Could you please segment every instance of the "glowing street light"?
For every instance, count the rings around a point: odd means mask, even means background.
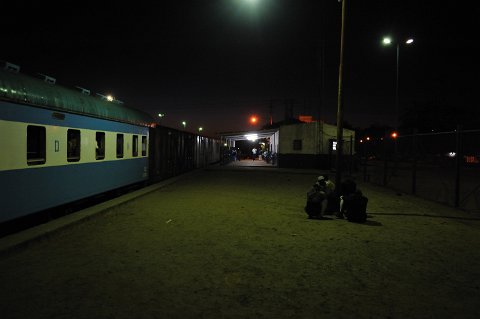
[[[204,131],[203,130],[203,127],[199,127],[198,130],[200,132]]]
[[[390,45],[392,43],[392,39],[389,37],[384,37],[382,42],[383,42],[384,45]]]
[[[401,44],[410,45],[414,42],[414,38],[407,38],[406,40],[402,42],[398,41],[395,41],[396,45],[396,87],[395,104],[396,110],[395,129],[398,129],[399,121],[399,60],[400,46]],[[390,37],[384,37],[382,41],[383,45],[388,46],[394,44],[394,40]]]
[[[252,125],[254,125],[258,123],[258,117],[254,115],[253,114],[250,118],[250,120],[249,120]]]
[[[162,118],[166,115],[164,113],[160,113],[157,115],[161,118]]]
[[[187,122],[186,121],[182,121],[182,123],[181,123],[185,129]]]

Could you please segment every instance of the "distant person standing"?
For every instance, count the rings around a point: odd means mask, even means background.
[[[257,155],[257,149],[254,147],[252,150],[252,155],[253,161],[254,161]]]

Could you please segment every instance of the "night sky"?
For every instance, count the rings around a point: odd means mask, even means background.
[[[202,125],[209,136],[217,132],[249,130],[248,115],[257,114],[261,120],[257,128],[268,121],[269,107],[273,108],[273,121],[284,120],[286,103],[293,105],[293,115],[308,114],[334,125],[336,119],[341,12],[341,4],[336,0],[199,0],[195,1],[121,2],[92,3],[83,2],[49,5],[39,1],[2,5],[0,24],[2,31],[0,59],[20,65],[22,73],[33,74],[40,72],[56,78],[58,84],[69,87],[80,86],[102,94],[111,94],[128,105],[145,111],[154,116],[160,112],[166,115],[160,123],[180,129],[182,120],[187,121],[187,130],[193,131]],[[476,52],[478,8],[469,8],[469,2],[349,0],[347,6],[344,70],[345,120],[356,127],[365,127],[374,124],[394,125],[395,117],[395,84],[396,54],[395,47],[383,47],[380,42],[385,34],[398,39],[412,37],[416,40],[412,46],[400,48],[400,100],[401,110],[411,105],[434,100],[451,105],[478,105],[474,100],[478,80]]]

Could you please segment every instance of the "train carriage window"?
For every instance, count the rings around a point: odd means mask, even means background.
[[[123,158],[124,154],[124,135],[122,134],[117,134],[117,140],[116,157],[119,158]]]
[[[80,147],[81,143],[80,136],[80,130],[73,129],[69,129],[68,131],[67,129],[67,161],[70,162],[78,162],[80,159]]]
[[[45,164],[46,160],[46,131],[45,127],[28,125],[27,128],[27,165],[38,165]]]
[[[132,155],[133,157],[137,157],[138,155],[138,137],[137,135],[133,135],[132,140]]]
[[[142,156],[147,156],[147,138],[146,136],[142,136]]]
[[[103,132],[96,132],[96,158],[97,160],[101,160],[105,158],[105,133]]]

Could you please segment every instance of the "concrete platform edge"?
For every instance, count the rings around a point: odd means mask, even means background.
[[[78,224],[118,206],[174,183],[185,176],[195,173],[197,171],[193,171],[160,182],[102,203],[73,213],[51,221],[5,237],[0,239],[0,258],[26,248],[33,244],[43,240],[48,239],[59,232]]]

